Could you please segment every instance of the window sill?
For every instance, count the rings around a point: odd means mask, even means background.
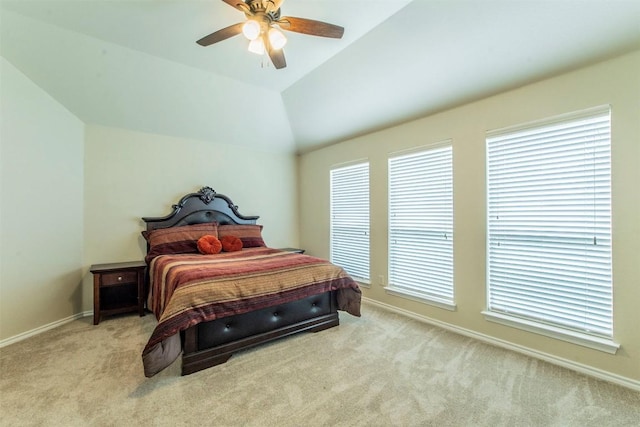
[[[433,306],[447,310],[452,311],[456,311],[457,307],[455,304],[447,300],[433,297],[429,297],[419,293],[388,286],[384,288],[387,294],[388,294],[408,299]]]
[[[594,336],[549,325],[504,314],[485,310],[482,313],[486,320],[530,332],[597,350],[611,354],[615,354],[621,345],[609,339]]]
[[[354,277],[353,279],[357,282],[359,286],[369,289],[371,288],[371,282],[368,280],[361,279],[357,278]]]

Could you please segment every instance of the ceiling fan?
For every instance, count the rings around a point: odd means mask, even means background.
[[[242,33],[250,40],[249,51],[258,54],[267,53],[276,69],[286,68],[286,62],[282,48],[286,43],[286,38],[280,30],[295,32],[310,35],[341,39],[345,28],[336,25],[309,19],[285,16],[281,17],[280,7],[284,0],[222,0],[227,4],[244,13],[247,20],[216,31],[204,37],[196,42],[202,46],[208,46]]]

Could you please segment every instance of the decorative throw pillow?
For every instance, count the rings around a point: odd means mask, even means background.
[[[222,238],[229,235],[237,237],[241,240],[244,248],[255,247],[267,247],[262,237],[261,233],[263,226],[261,225],[218,225],[218,237]]]
[[[219,254],[222,248],[222,244],[216,236],[210,235],[206,235],[202,237],[197,241],[197,247],[200,253],[205,254]]]
[[[210,235],[217,236],[217,222],[206,223],[151,230],[142,232],[149,245],[149,249],[145,260],[149,261],[156,256],[166,254],[191,253],[198,253],[197,240],[205,235]]]
[[[241,239],[235,236],[230,235],[226,235],[220,239],[222,250],[226,252],[240,251],[243,247],[243,243]]]

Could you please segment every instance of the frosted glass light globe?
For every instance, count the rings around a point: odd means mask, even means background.
[[[275,28],[271,28],[268,34],[270,43],[273,49],[278,50],[283,48],[287,42],[286,38],[282,32]]]
[[[251,40],[249,44],[248,50],[253,53],[260,55],[263,55],[265,51],[265,47],[262,38],[256,38],[258,39]]]
[[[260,34],[261,30],[260,24],[254,20],[249,20],[242,26],[242,31],[245,37],[250,40],[256,40]]]

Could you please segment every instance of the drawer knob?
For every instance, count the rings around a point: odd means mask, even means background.
[[[118,281],[122,281],[122,276],[118,276],[118,280],[117,278]]]

